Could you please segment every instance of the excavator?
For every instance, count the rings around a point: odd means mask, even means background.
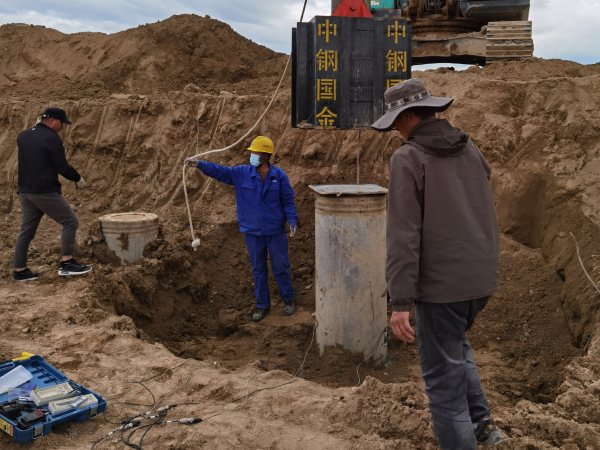
[[[369,127],[384,111],[383,95],[386,89],[411,76],[411,66],[433,63],[468,64],[485,65],[493,61],[530,58],[534,55],[529,16],[530,0],[332,0],[332,12],[330,16],[318,16],[305,23],[299,23],[292,33],[292,126],[301,128],[359,129]]]
[[[489,62],[501,60],[529,58],[533,56],[532,25],[528,19],[531,0],[332,0],[332,16],[369,17],[401,17],[406,19],[412,28],[412,64],[445,63],[472,64],[484,65]]]

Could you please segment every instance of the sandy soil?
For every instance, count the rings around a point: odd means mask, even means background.
[[[319,357],[314,340],[314,201],[307,184],[355,182],[359,170],[361,182],[386,184],[388,158],[402,141],[396,133],[295,130],[289,127],[289,90],[281,93],[258,130],[275,138],[278,164],[287,170],[296,191],[301,227],[290,247],[299,312],[285,318],[278,307],[260,324],[248,323],[253,300],[251,275],[243,240],[236,227],[233,191],[192,172],[188,178],[194,220],[203,243],[200,251],[192,252],[180,181],[181,161],[187,156],[232,143],[250,127],[262,111],[286,59],[237,35],[226,25],[207,18],[180,16],[113,35],[90,33],[67,35],[49,29],[19,25],[0,26],[0,40],[6,45],[19,41],[20,49],[1,55],[0,86],[5,87],[0,112],[0,185],[2,280],[0,287],[0,361],[27,351],[38,353],[74,379],[109,398],[108,412],[94,421],[64,426],[36,443],[36,448],[86,448],[115,428],[122,419],[168,404],[177,406],[169,411],[167,418],[200,417],[206,421],[190,426],[172,424],[151,428],[143,442],[144,449],[185,449],[208,448],[355,449],[436,448],[414,347],[391,340],[387,368],[359,365],[361,358],[335,349]],[[500,448],[600,449],[600,297],[582,271],[570,232],[579,241],[583,263],[598,280],[600,201],[600,66],[534,59],[526,62],[496,63],[458,73],[445,69],[418,73],[436,95],[451,95],[457,100],[445,116],[472,135],[494,168],[493,185],[502,234],[500,289],[470,334],[497,422],[512,438]],[[30,250],[30,266],[43,272],[44,280],[27,286],[10,282],[10,267],[20,212],[16,194],[16,135],[49,104],[64,106],[75,123],[62,132],[70,161],[84,176],[90,188],[79,193],[66,181],[63,192],[81,218],[77,253],[95,266],[90,277],[65,281],[56,275],[60,228],[45,218]],[[133,210],[156,212],[160,217],[161,234],[139,263],[121,268],[102,240],[97,220],[102,214]],[[61,79],[45,92],[33,69],[41,65]],[[242,148],[211,158],[223,164],[244,163]],[[222,55],[241,46],[244,55],[233,69]],[[124,448],[119,432],[94,448]],[[210,54],[208,40],[215,34],[224,46],[222,54]],[[48,58],[39,45],[47,40],[59,56]],[[0,436],[0,448],[18,448],[5,436]],[[137,442],[145,431],[131,436]]]

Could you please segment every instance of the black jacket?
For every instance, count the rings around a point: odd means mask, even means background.
[[[18,154],[18,193],[24,193],[41,194],[46,193],[61,192],[61,185],[58,179],[59,174],[69,180],[76,182],[82,179],[80,175],[66,160],[64,147],[61,139],[57,133],[42,123],[38,123],[33,127],[23,131],[17,136]]]

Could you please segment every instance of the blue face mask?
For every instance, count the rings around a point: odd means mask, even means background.
[[[249,160],[250,164],[255,167],[257,167],[261,164],[260,160],[260,156],[255,154],[251,154]]]

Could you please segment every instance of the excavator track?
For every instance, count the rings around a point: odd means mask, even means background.
[[[486,61],[489,62],[500,60],[529,58],[533,56],[534,47],[532,37],[532,21],[504,21],[502,22],[489,22],[487,27],[486,40]]]
[[[470,19],[464,18],[445,19],[443,16],[428,16],[425,18],[416,20],[410,19],[409,23],[412,27],[414,35],[425,34],[430,34],[434,33],[441,34],[453,34],[468,33],[478,29],[476,22]]]
[[[492,61],[533,58],[532,22],[528,21],[530,0],[394,0],[381,0],[377,1],[363,0],[332,0],[332,11],[343,2],[347,2],[351,11],[353,2],[365,2],[365,6],[372,6],[371,12],[376,19],[386,17],[404,17],[412,27],[412,53],[411,58],[413,64],[445,63],[473,64],[484,65]]]

